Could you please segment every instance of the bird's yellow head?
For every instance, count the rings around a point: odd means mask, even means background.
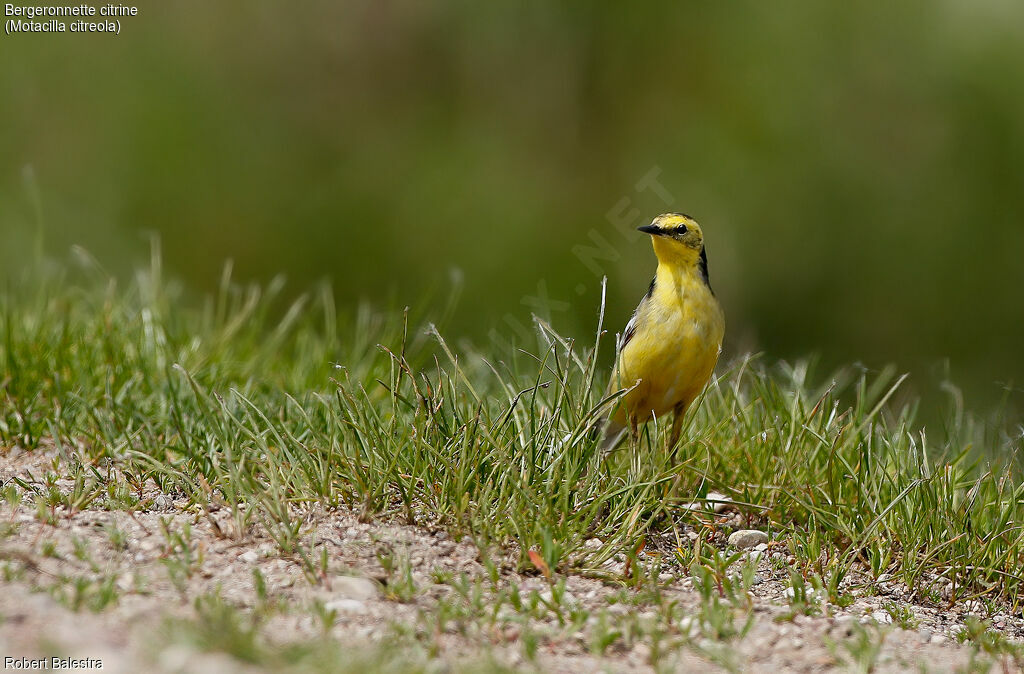
[[[660,262],[670,264],[695,264],[703,257],[704,244],[702,231],[699,224],[692,218],[686,215],[677,213],[668,213],[657,216],[649,225],[638,227],[640,231],[651,235],[654,250]]]

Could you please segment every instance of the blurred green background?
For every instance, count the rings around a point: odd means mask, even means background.
[[[125,273],[148,256],[147,232],[160,232],[166,266],[198,293],[216,286],[224,260],[234,259],[236,279],[266,280],[283,270],[296,294],[318,279],[329,278],[342,305],[364,298],[417,305],[430,287],[439,305],[457,268],[465,286],[448,332],[483,341],[494,331],[513,335],[535,310],[566,332],[585,338],[594,326],[601,273],[609,276],[609,328],[620,329],[650,280],[654,257],[646,240],[630,231],[661,211],[678,210],[695,216],[705,227],[713,284],[725,306],[729,325],[726,357],[751,349],[785,359],[818,352],[826,366],[854,362],[913,371],[921,390],[943,379],[945,361],[972,401],[991,405],[1010,388],[1019,401],[1024,367],[1024,3],[1007,0],[875,3],[618,3],[327,2],[184,2],[147,3],[116,35],[0,35],[0,259],[8,275],[29,261],[41,225],[48,257],[66,261],[71,244],[82,244],[115,273]]]

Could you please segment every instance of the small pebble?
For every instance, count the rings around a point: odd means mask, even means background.
[[[712,491],[707,494],[706,498],[713,510],[717,514],[723,513],[732,507],[733,500],[726,495]]]
[[[332,610],[341,613],[366,613],[366,606],[362,601],[346,598],[331,600],[325,604],[325,608],[330,611]]]
[[[831,630],[833,637],[847,638],[853,635],[853,626],[856,622],[856,618],[846,615],[836,619],[835,624]]]
[[[740,548],[749,548],[763,543],[767,543],[769,539],[767,533],[757,530],[741,530],[732,533],[728,539],[728,544]]]
[[[158,494],[153,500],[151,506],[151,510],[168,510],[173,509],[173,501],[167,494]]]
[[[338,576],[331,579],[331,593],[336,596],[352,599],[364,600],[373,599],[378,596],[378,589],[377,584],[368,579],[351,576]]]
[[[732,507],[733,501],[729,497],[717,492],[709,492],[703,500],[691,502],[682,507],[691,511],[704,510],[711,511],[719,515]]]

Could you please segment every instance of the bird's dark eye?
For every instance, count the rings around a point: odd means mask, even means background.
[[[684,225],[679,225],[676,230],[677,235],[683,235],[687,233],[687,227]]]

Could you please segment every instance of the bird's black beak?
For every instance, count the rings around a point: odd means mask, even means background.
[[[660,227],[653,224],[638,227],[638,231],[652,235],[658,235],[663,233]]]

